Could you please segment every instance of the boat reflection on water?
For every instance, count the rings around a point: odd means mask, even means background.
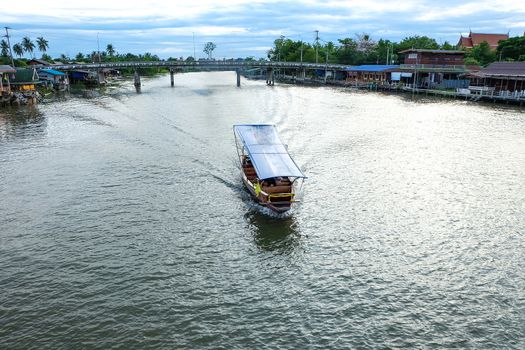
[[[244,215],[246,220],[253,234],[254,240],[257,247],[260,251],[273,252],[279,254],[291,254],[301,245],[301,237],[295,220],[292,216],[283,218],[269,216],[257,211],[251,211]]]

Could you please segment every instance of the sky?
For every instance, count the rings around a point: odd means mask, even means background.
[[[427,0],[382,1],[376,0],[326,0],[322,1],[306,0],[293,1],[259,0],[197,0],[173,1],[145,0],[138,1],[104,0],[74,1],[68,0],[36,1],[32,0],[12,1],[3,0],[3,5],[0,11],[0,27],[8,26],[12,45],[21,41],[26,35],[33,39],[42,36],[49,41],[48,54],[55,58],[63,54],[73,57],[79,52],[86,54],[99,49],[103,50],[111,43],[118,53],[142,53],[149,52],[163,58],[195,56],[199,58],[204,57],[203,48],[206,42],[211,41],[217,45],[213,54],[214,58],[266,57],[275,39],[282,35],[288,38],[313,43],[317,29],[321,40],[337,42],[340,38],[355,38],[357,33],[369,33],[374,40],[385,39],[399,41],[407,36],[426,35],[434,38],[440,43],[446,41],[456,44],[462,32],[465,36],[469,31],[487,33],[508,33],[512,36],[522,35],[525,31],[525,0],[479,0],[475,1]]]

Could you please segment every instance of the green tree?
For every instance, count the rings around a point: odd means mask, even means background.
[[[42,55],[41,59],[47,62],[52,62],[53,60],[51,56],[45,53],[43,54]]]
[[[208,58],[208,59],[212,59],[212,54],[216,47],[216,46],[217,45],[212,42],[207,42],[204,47],[203,52],[207,54]]]
[[[32,42],[30,38],[26,36],[22,40],[21,46],[22,46],[24,51],[30,53],[31,56],[33,56],[33,52],[35,48],[35,44]]]
[[[60,56],[60,61],[63,61],[61,62],[66,63],[70,61],[70,59],[66,54],[62,53]]]
[[[357,43],[354,39],[348,38],[338,39],[339,45],[336,50],[335,54],[337,63],[344,64],[354,64],[357,60],[358,53],[357,48]]]
[[[466,57],[464,61],[465,66],[466,65],[470,65],[479,66],[480,64],[480,62],[476,59],[472,57]]]
[[[15,54],[16,55],[21,58],[23,56],[24,50],[23,46],[22,45],[17,43],[18,44],[13,45],[13,51]]]
[[[520,37],[515,37],[500,41],[498,45],[496,53],[497,57],[503,60],[511,59],[516,60],[520,60],[520,56],[525,55],[525,35]]]
[[[106,51],[111,58],[113,57],[115,53],[115,49],[112,44],[108,44],[106,48]]]
[[[0,43],[0,56],[3,57],[8,57],[9,55],[9,46],[6,40],[1,40]]]
[[[37,37],[37,40],[36,40],[38,48],[41,53],[45,53],[49,47],[48,41],[46,40],[42,37]]]
[[[85,60],[85,57],[83,53],[79,52],[75,57],[75,61],[82,62]]]
[[[440,49],[445,50],[455,50],[457,49],[456,46],[451,44],[447,41],[445,41],[442,45],[441,43]]]
[[[435,39],[425,36],[421,36],[415,35],[417,36],[407,37],[405,38],[397,45],[396,52],[398,52],[409,49],[439,49],[439,46]]]
[[[388,40],[380,39],[377,43],[372,56],[378,64],[392,64],[398,60],[398,58],[394,51],[396,50],[394,49],[397,44]]]
[[[472,58],[479,62],[480,65],[485,66],[495,61],[496,59],[496,54],[490,47],[488,43],[485,41],[480,44],[474,47],[469,51],[465,58]]]
[[[283,36],[282,36],[275,40],[274,41],[274,47],[268,51],[268,57],[270,60],[289,61],[301,61],[301,50],[303,50],[303,63],[304,61],[304,52],[306,45],[301,41],[294,41]]]

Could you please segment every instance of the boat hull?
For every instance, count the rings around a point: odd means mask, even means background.
[[[252,196],[260,205],[264,206],[277,213],[282,213],[286,212],[290,210],[292,206],[292,202],[281,202],[273,203],[266,200],[262,194],[257,195],[255,191],[254,186],[246,177],[244,173],[241,170],[241,175],[244,184]]]

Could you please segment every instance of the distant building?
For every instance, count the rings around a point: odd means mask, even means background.
[[[86,85],[95,85],[106,82],[103,75],[102,72],[98,73],[96,71],[80,70],[69,71],[69,81],[73,84],[78,83],[82,83]]]
[[[496,50],[498,45],[499,41],[509,39],[509,34],[497,34],[475,33],[469,32],[469,34],[467,37],[461,36],[457,45],[459,48],[463,48],[468,50],[484,42],[487,42],[492,50]]]
[[[441,50],[419,49],[411,49],[398,52],[404,56],[404,63],[400,65],[400,71],[406,73],[411,72],[415,76],[411,84],[420,88],[451,88],[463,88],[468,86],[468,80],[460,79],[460,76],[468,72],[464,64],[464,58],[465,52],[457,50]]]
[[[53,69],[39,69],[38,73],[40,81],[56,90],[60,90],[61,91],[66,89],[69,85],[67,74]]]
[[[476,85],[492,88],[495,92],[505,91],[522,94],[525,98],[525,62],[495,62],[477,72],[471,75],[476,78]]]
[[[389,82],[391,79],[391,71],[399,68],[399,65],[361,65],[359,66],[351,66],[346,69],[347,76],[346,80],[350,82],[369,83],[378,83]]]
[[[40,83],[38,75],[34,68],[17,68],[15,74],[14,72],[14,77],[11,81],[11,86],[14,91],[36,91],[36,85]]]
[[[39,59],[32,59],[28,61],[27,60],[27,65],[34,66],[49,66],[50,64],[49,62]]]

